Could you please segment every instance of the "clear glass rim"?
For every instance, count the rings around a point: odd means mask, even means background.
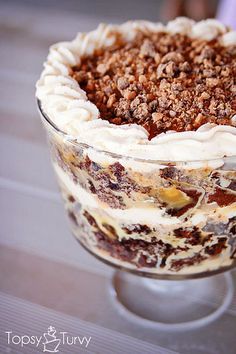
[[[177,165],[203,164],[206,168],[208,163],[217,162],[224,160],[224,163],[231,159],[236,157],[236,155],[228,156],[223,156],[225,157],[203,160],[188,160],[184,161],[178,160],[152,160],[123,155],[117,154],[110,151],[99,149],[91,145],[85,144],[87,143],[78,142],[78,140],[62,130],[58,128],[56,124],[51,120],[47,113],[43,111],[41,102],[37,97],[37,106],[40,114],[43,120],[47,124],[59,135],[63,136],[64,139],[73,145],[87,149],[91,149],[96,152],[106,154],[113,158],[118,159],[124,159],[144,163],[153,164],[164,165],[169,167]]]

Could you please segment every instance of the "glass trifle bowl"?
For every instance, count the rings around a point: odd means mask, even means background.
[[[217,317],[229,305],[232,294],[232,282],[229,275],[217,276],[211,280],[183,281],[183,280],[207,277],[230,270],[236,265],[235,253],[236,249],[236,195],[235,191],[236,171],[236,157],[201,161],[153,161],[123,156],[106,152],[76,141],[67,134],[59,130],[42,110],[39,102],[39,107],[44,124],[47,131],[53,165],[61,191],[73,234],[85,249],[102,261],[121,270],[114,275],[112,286],[116,299],[132,312],[142,312],[141,307],[137,311],[132,308],[134,294],[127,293],[127,284],[132,288],[136,282],[142,295],[141,302],[145,302],[146,294],[151,292],[153,298],[149,300],[149,309],[145,310],[146,317],[162,327],[181,328],[185,325],[189,326],[204,323]],[[160,312],[158,308],[155,318],[153,312],[157,305],[157,294],[162,300],[162,312],[165,303],[170,313],[171,303],[167,296],[173,297],[175,310],[174,315],[175,321],[171,318],[159,320]],[[153,281],[146,279],[143,283],[123,271],[144,277],[171,281]],[[219,308],[207,308],[206,303],[211,301]],[[181,308],[181,318],[176,320],[176,310]],[[204,308],[200,312],[199,318],[199,301]]]
[[[102,24],[94,32],[79,33],[74,41],[59,43],[52,46],[42,75],[37,84],[37,99],[42,120],[47,132],[53,164],[62,194],[73,234],[82,246],[100,260],[116,268],[109,287],[111,298],[122,314],[145,325],[168,329],[185,329],[208,323],[224,312],[232,300],[233,286],[229,271],[236,264],[236,108],[235,104],[236,84],[235,80],[236,34],[215,20],[202,21],[197,23],[185,18],[179,18],[165,25],[142,21],[132,21],[119,26]]]

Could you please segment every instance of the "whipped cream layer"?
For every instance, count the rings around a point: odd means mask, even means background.
[[[108,47],[115,43],[118,34],[126,41],[131,41],[139,31],[146,32],[157,32],[180,33],[193,38],[197,38],[208,41],[217,38],[223,46],[236,45],[236,32],[230,31],[218,21],[211,19],[196,23],[188,18],[178,18],[165,25],[144,21],[132,21],[119,25],[108,25],[102,24],[94,31],[87,33],[79,33],[73,41],[55,44],[51,48],[40,79],[37,83],[36,97],[41,101],[42,109],[59,129],[67,134],[67,137],[89,145],[97,149],[125,156],[150,160],[184,161],[211,160],[236,155],[236,127],[223,125],[205,124],[196,131],[179,132],[171,131],[160,134],[149,141],[147,131],[142,127],[136,124],[129,124],[121,126],[112,124],[99,118],[99,111],[95,105],[89,101],[86,94],[75,80],[70,76],[71,66],[79,64],[82,57],[92,55],[96,49]],[[236,119],[235,115],[232,119],[233,125]]]

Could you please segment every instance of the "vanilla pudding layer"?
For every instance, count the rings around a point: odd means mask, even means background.
[[[230,164],[231,168],[225,170],[221,167],[212,165],[203,168],[195,165],[191,168],[187,165],[157,165],[151,169],[147,167],[141,172],[137,171],[136,161],[128,162],[126,166],[122,165],[124,159],[104,158],[104,153],[99,161],[97,151],[93,161],[91,150],[71,144],[53,134],[50,139],[55,170],[60,184],[68,214],[72,223],[73,232],[80,241],[93,252],[115,264],[125,266],[133,269],[138,268],[159,274],[194,274],[228,267],[234,263],[236,245],[235,238],[236,216],[236,180],[235,165]]]
[[[70,75],[72,66],[79,64],[82,57],[92,55],[96,49],[109,47],[115,42],[118,33],[126,41],[132,41],[138,31],[146,32],[150,31],[157,32],[178,33],[208,41],[216,39],[224,46],[231,46],[236,44],[236,32],[230,31],[216,20],[208,20],[195,23],[191,20],[184,18],[179,18],[164,25],[143,21],[132,21],[119,26],[102,24],[95,31],[88,33],[79,33],[74,41],[59,43],[51,47],[50,52],[41,77],[37,84],[37,96],[40,100],[44,111],[56,125],[60,129],[78,141],[92,146],[98,149],[127,156],[141,158],[148,160],[189,161],[200,160],[220,159],[226,156],[236,156],[236,130],[234,126],[207,124],[203,125],[195,131],[176,132],[170,131],[158,135],[152,139],[148,141],[148,132],[141,126],[136,124],[122,125],[115,125],[101,119],[96,105],[89,101],[87,95]]]

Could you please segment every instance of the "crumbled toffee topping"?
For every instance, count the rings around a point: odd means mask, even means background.
[[[86,92],[89,99],[99,108],[101,118],[115,124],[120,125],[134,123],[141,125],[148,131],[150,139],[158,134],[169,130],[180,131],[196,130],[202,125],[208,122],[220,125],[235,125],[235,119],[230,120],[236,113],[236,46],[222,47],[217,39],[209,42],[197,39],[192,39],[180,34],[173,35],[166,33],[151,33],[147,34],[139,33],[132,42],[124,43],[118,38],[116,44],[104,50],[97,50],[93,56],[83,58],[81,64],[72,68],[72,76]]]

